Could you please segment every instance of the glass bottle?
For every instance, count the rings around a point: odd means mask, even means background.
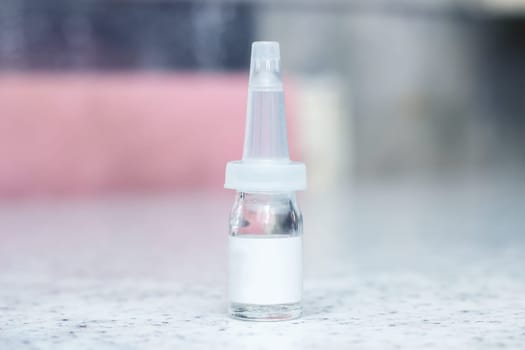
[[[253,193],[237,192],[230,219],[230,271],[229,284],[230,302],[229,309],[230,315],[236,318],[250,320],[286,320],[299,317],[301,313],[302,279],[302,215],[298,206],[294,192],[257,192]]]

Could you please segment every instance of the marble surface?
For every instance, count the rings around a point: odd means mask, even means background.
[[[229,349],[233,348],[324,349],[352,348],[403,349],[484,349],[525,347],[525,186],[499,184],[377,186],[321,195],[310,194],[301,197],[305,223],[305,271],[304,316],[299,320],[271,323],[250,323],[227,318],[225,301],[227,217],[232,198],[221,194],[181,194],[169,196],[135,196],[77,200],[18,202],[0,204],[0,349]]]

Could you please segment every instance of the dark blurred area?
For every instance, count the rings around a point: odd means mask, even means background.
[[[136,69],[192,69],[229,70],[248,67],[250,46],[253,36],[253,12],[249,4],[210,4],[187,1],[156,1],[82,0],[73,2],[64,0],[46,0],[42,1],[26,0],[18,1],[6,0],[0,6],[2,32],[1,36],[0,61],[4,69],[46,69],[56,70],[79,69],[123,70]]]

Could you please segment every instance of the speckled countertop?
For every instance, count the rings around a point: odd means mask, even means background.
[[[467,186],[416,186],[363,189],[346,192],[342,195],[309,195],[301,198],[305,221],[305,273],[304,318],[287,322],[255,323],[234,320],[226,317],[225,288],[227,219],[231,198],[220,195],[186,194],[162,197],[138,197],[7,203],[0,205],[0,349],[288,349],[346,349],[350,348],[405,349],[460,349],[525,348],[525,186],[480,184]]]

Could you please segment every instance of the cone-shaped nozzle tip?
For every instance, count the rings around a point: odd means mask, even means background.
[[[257,42],[252,42],[252,50],[251,55],[252,59],[280,59],[280,50],[278,42],[266,41],[261,41]]]
[[[253,42],[252,49],[250,78],[243,160],[289,160],[284,102],[284,98],[280,74],[279,53],[279,44],[275,42]]]
[[[252,45],[250,72],[250,87],[261,89],[277,89],[282,88],[280,69],[280,53],[279,44],[276,42],[254,42]]]

